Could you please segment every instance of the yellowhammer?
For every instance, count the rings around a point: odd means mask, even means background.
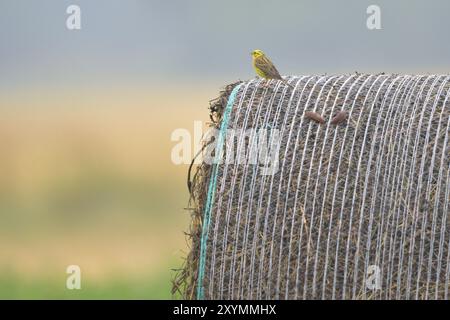
[[[268,80],[273,79],[280,80],[292,88],[295,88],[286,81],[282,78],[280,74],[276,68],[266,55],[265,55],[263,51],[259,50],[255,50],[250,54],[252,55],[253,63],[254,68],[258,76]]]

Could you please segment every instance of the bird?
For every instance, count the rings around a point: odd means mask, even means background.
[[[289,84],[286,80],[282,78],[280,74],[274,65],[262,50],[257,49],[251,52],[253,62],[253,66],[257,75],[267,80],[273,79],[280,80],[284,83],[288,85],[289,87],[294,88],[291,84]]]

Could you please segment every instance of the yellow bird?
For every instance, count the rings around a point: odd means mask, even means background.
[[[270,60],[264,53],[262,50],[255,50],[251,53],[253,62],[253,66],[257,75],[263,78],[268,80],[273,79],[280,80],[292,88],[295,88],[289,84],[286,80],[282,78],[280,74],[274,65]]]

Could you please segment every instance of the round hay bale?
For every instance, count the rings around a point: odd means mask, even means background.
[[[228,86],[212,107],[217,129],[212,154],[215,161],[199,165],[192,186],[193,223],[191,227],[192,247],[175,285],[186,298],[211,299],[448,299],[450,268],[449,174],[450,78],[446,75],[372,75],[355,73],[350,75],[287,77],[294,90],[279,81],[254,80]],[[325,124],[314,120],[314,114],[304,112],[314,112],[325,119]],[[267,144],[263,158],[259,152]]]

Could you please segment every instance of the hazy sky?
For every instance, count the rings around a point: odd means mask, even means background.
[[[322,0],[262,1],[229,0],[225,1],[153,0],[74,0],[70,1],[54,0],[27,1],[23,0],[0,0],[0,88],[7,89],[14,86],[91,84],[113,83],[118,84],[148,83],[156,81],[166,82],[171,79],[178,81],[212,79],[226,83],[238,78],[245,79],[253,77],[249,53],[254,48],[264,49],[278,66],[282,74],[331,73],[360,71],[365,72],[390,72],[419,73],[436,72],[447,73],[450,69],[449,17],[450,1],[446,0],[358,0],[326,1]],[[366,9],[371,3],[381,6],[382,30],[368,30],[366,26]],[[71,4],[80,5],[82,30],[70,31],[66,28],[66,8]]]

